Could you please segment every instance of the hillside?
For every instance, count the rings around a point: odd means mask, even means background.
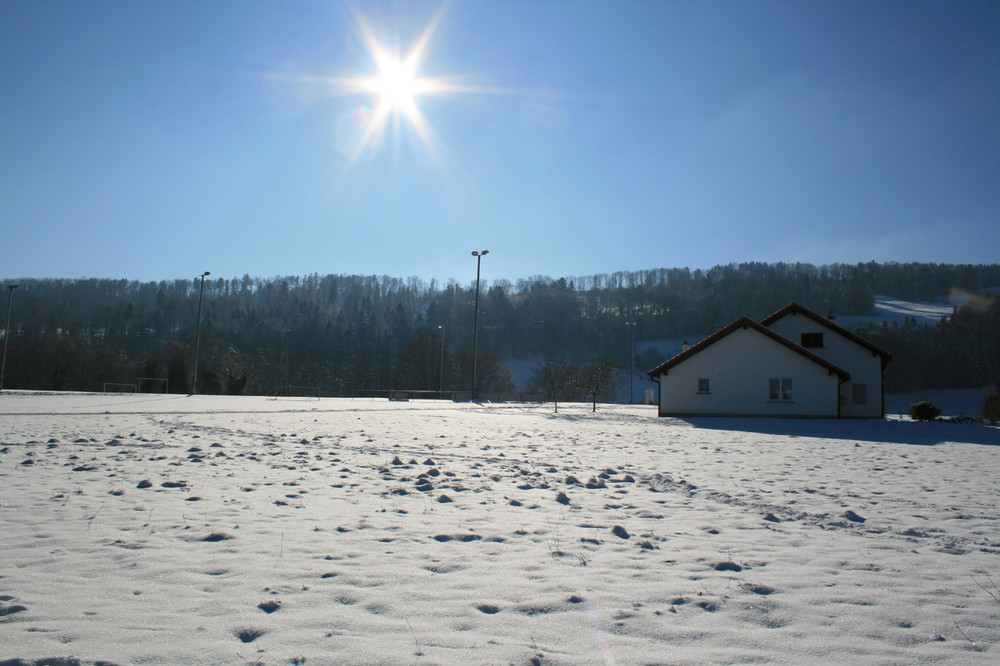
[[[142,283],[125,280],[21,280],[11,293],[11,331],[4,385],[11,388],[100,391],[106,382],[133,384],[140,378],[163,378],[172,392],[191,392],[197,345],[199,392],[267,394],[301,390],[339,396],[364,395],[396,389],[459,391],[471,389],[475,285],[425,283],[417,278],[335,275],[267,278],[240,278],[212,278],[201,281],[181,280]],[[647,370],[661,362],[684,339],[696,340],[743,315],[760,319],[793,300],[817,312],[833,311],[839,319],[894,353],[890,389],[982,387],[1000,377],[996,297],[981,296],[1000,285],[999,265],[876,264],[829,265],[747,263],[702,269],[672,268],[555,279],[537,276],[516,282],[482,282],[479,301],[479,391],[506,391],[522,388],[531,371],[525,360],[584,361],[608,357],[623,369]]]
[[[966,306],[973,299],[971,294],[961,292],[917,302],[875,294],[872,314],[835,317],[839,325],[871,334],[872,330],[894,327],[900,329],[913,323],[930,331],[939,325],[947,326],[948,321],[958,309]],[[706,332],[684,338],[645,340],[636,343],[637,357],[648,363],[658,356],[661,360],[666,360],[680,353],[684,342],[696,343],[713,332]],[[936,384],[932,382],[915,382],[908,384],[895,380],[898,374],[912,371],[911,357],[904,352],[901,358],[897,353],[894,363],[904,368],[899,372],[890,366],[888,373],[890,390],[898,393],[919,389],[943,388],[962,385],[961,381],[950,384]],[[635,400],[641,403],[645,389],[655,389],[656,384],[649,380],[647,371],[661,361],[657,361],[651,366],[636,367],[633,381]],[[971,407],[966,403],[960,413],[977,413],[986,394],[981,388],[989,383],[989,379],[985,378],[978,382],[974,381],[969,383],[977,397],[975,406]],[[537,358],[534,364],[525,361],[509,364],[519,382],[530,383],[533,370],[537,363]],[[628,368],[625,367],[622,382],[624,387],[628,381]],[[889,335],[889,350],[898,347]]]

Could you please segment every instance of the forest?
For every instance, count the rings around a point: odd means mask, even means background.
[[[200,278],[150,282],[110,279],[6,279],[9,323],[3,330],[6,353],[1,388],[100,391],[108,384],[135,385],[141,377],[142,390],[192,393],[197,349],[197,392],[270,395],[309,390],[324,396],[383,395],[392,390],[467,391],[471,389],[476,284],[425,282],[418,278],[312,274],[307,276],[220,278]],[[860,326],[854,330],[894,354],[886,376],[888,391],[994,386],[1000,379],[1000,312],[996,288],[1000,286],[1000,266],[873,262],[861,264],[740,263],[706,269],[666,268],[554,279],[544,276],[481,283],[478,310],[477,392],[539,390],[542,385],[517,387],[504,362],[532,358],[537,364],[608,361],[624,369],[648,370],[665,360],[648,351],[630,357],[631,342],[688,338],[695,341],[743,315],[759,319],[794,301],[820,313],[871,314],[876,293],[919,302],[961,290],[978,296],[933,327],[909,320],[901,324]]]

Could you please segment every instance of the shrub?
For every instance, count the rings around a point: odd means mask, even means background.
[[[941,414],[942,410],[929,401],[922,401],[910,405],[908,412],[910,417],[915,420],[922,421],[929,421],[936,420]]]
[[[996,422],[1000,421],[1000,392],[996,392],[987,396],[984,402],[982,412],[982,416],[983,418],[992,422]]]

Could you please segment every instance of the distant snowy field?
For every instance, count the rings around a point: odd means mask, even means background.
[[[931,325],[951,316],[955,310],[967,304],[972,296],[967,293],[957,291],[950,295],[923,302],[909,301],[884,295],[874,295],[874,313],[870,315],[856,316],[837,316],[837,323],[847,328],[860,323],[869,323],[880,324],[884,322],[901,324],[912,317],[920,325]]]
[[[75,657],[83,663],[150,664],[378,664],[913,663],[997,663],[1000,659],[1000,429],[941,423],[656,418],[655,407],[599,405],[596,415],[583,405],[464,404],[417,401],[7,393],[0,395],[0,661]]]

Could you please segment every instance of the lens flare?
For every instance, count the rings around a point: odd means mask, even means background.
[[[522,91],[468,84],[453,76],[426,76],[422,70],[429,47],[442,19],[443,8],[433,16],[408,49],[381,40],[367,17],[358,8],[352,12],[358,38],[370,60],[370,75],[334,76],[276,71],[268,74],[266,80],[272,83],[294,84],[297,92],[290,102],[294,109],[326,97],[367,96],[368,100],[340,111],[334,122],[336,150],[348,159],[344,175],[362,156],[376,154],[382,149],[389,133],[398,139],[408,133],[416,137],[433,162],[443,171],[450,157],[420,105],[421,99],[431,96],[468,94],[479,95],[523,95]]]
[[[378,143],[385,131],[385,126],[393,117],[402,118],[415,130],[427,148],[433,152],[435,148],[435,142],[430,127],[417,102],[418,96],[446,91],[447,86],[437,81],[419,75],[420,62],[441,19],[440,11],[431,21],[406,55],[401,58],[378,40],[370,24],[362,14],[356,15],[360,35],[378,71],[377,76],[355,80],[355,86],[359,91],[368,92],[377,97],[377,102],[366,131],[358,143],[351,157],[355,159],[368,148]]]

